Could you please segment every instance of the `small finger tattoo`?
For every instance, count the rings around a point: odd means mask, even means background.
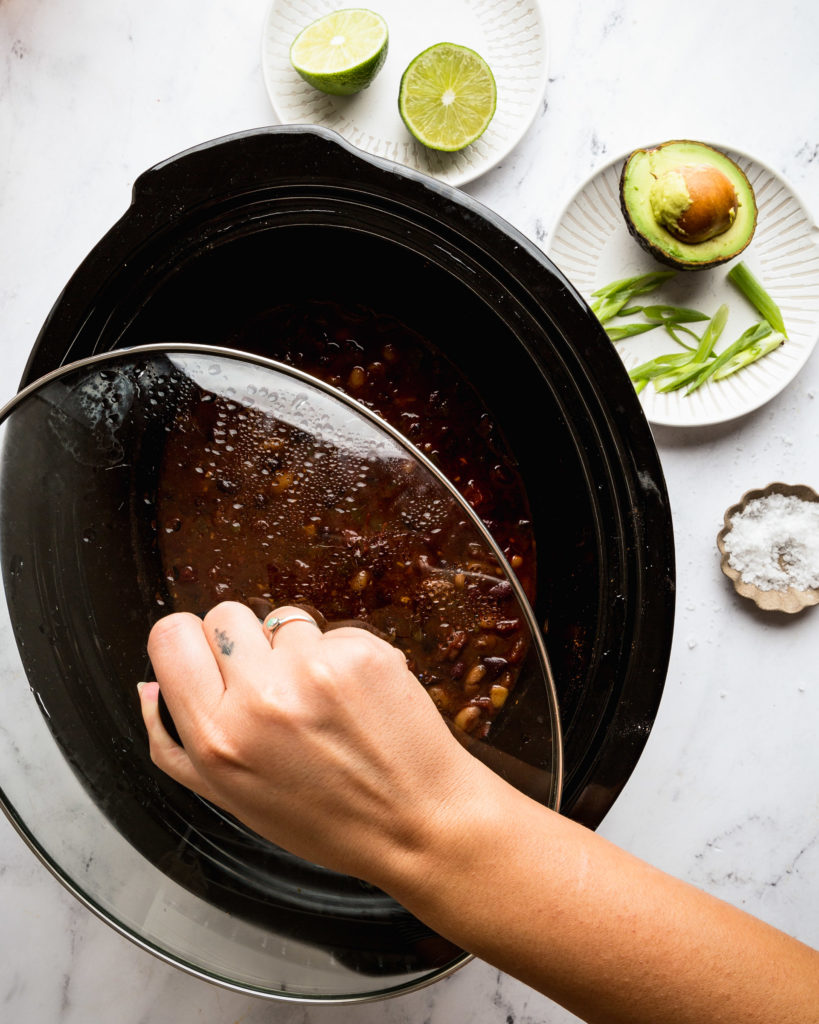
[[[231,656],[235,645],[224,630],[216,629],[214,635],[219,648],[220,653],[227,657]]]

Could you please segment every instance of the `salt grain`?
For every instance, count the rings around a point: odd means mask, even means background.
[[[819,503],[777,493],[751,500],[742,511],[730,519],[730,531],[724,536],[724,547],[729,556],[728,562],[740,575],[743,582],[753,584],[763,591],[788,589],[803,590],[819,587]]]

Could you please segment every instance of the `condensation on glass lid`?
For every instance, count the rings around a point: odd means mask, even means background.
[[[318,440],[331,443],[361,457],[406,460],[408,456],[405,448],[364,417],[360,408],[356,408],[347,400],[340,400],[299,384],[297,379],[277,373],[275,386],[271,385],[271,371],[269,367],[237,359],[235,355],[221,359],[169,356],[170,362],[203,391],[209,391],[229,401],[270,416],[312,435]]]
[[[93,459],[94,465],[107,461],[114,466],[124,455],[119,433],[135,402],[149,408],[180,406],[194,397],[197,388],[248,409],[254,409],[362,457],[407,460],[407,452],[401,445],[362,416],[361,412],[306,385],[297,379],[233,355],[219,360],[159,351],[155,357],[144,362],[123,362],[127,357],[108,358],[107,364],[49,397],[51,408],[49,423],[56,440],[78,461]]]
[[[411,668],[441,711],[460,730],[482,738],[509,698],[531,645],[531,633],[517,591],[498,551],[470,508],[415,452],[354,406],[289,379],[274,381],[263,367],[242,368],[240,388],[230,361],[183,367],[199,389],[170,422],[159,472],[155,506],[159,550],[164,577],[161,605],[201,615],[220,600],[308,605],[333,622],[354,620],[369,625],[403,651]]]

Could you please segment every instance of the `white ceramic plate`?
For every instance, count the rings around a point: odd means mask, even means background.
[[[385,65],[369,88],[352,97],[331,97],[312,88],[297,75],[289,61],[289,48],[298,31],[317,18],[344,5],[334,0],[274,0],[265,24],[262,46],[262,64],[265,83],[274,110],[281,123],[316,124],[335,130],[359,149],[427,173],[454,186],[466,183],[495,166],[519,142],[540,107],[545,90],[547,71],[547,42],[543,19],[537,0],[422,0],[380,0],[371,6],[388,21],[389,49]],[[447,154],[425,149],[406,129],[397,109],[400,78],[411,59],[428,47],[443,40],[474,48],[491,66],[499,91],[495,115],[482,137],[458,153]]]
[[[738,260],[744,260],[780,306],[789,335],[788,341],[775,352],[721,382],[707,383],[687,397],[682,390],[658,395],[650,382],[639,396],[648,420],[654,424],[670,426],[697,426],[724,422],[755,410],[778,394],[805,364],[819,337],[819,231],[801,200],[777,173],[744,154],[721,148],[744,170],[756,194],[759,221],[752,241],[738,259],[711,270],[680,273],[645,299],[696,308],[712,315],[723,301],[729,306],[730,316],[717,348],[718,352],[736,339],[743,330],[761,318],[725,275]],[[548,254],[588,301],[594,289],[619,278],[664,268],[642,250],[629,234],[619,206],[619,181],[625,156],[602,167],[578,191],[563,210],[550,237]],[[628,370],[664,352],[675,351],[675,344],[661,328],[616,344]]]

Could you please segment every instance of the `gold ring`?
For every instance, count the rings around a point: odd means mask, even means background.
[[[293,621],[301,621],[309,623],[317,627],[317,624],[313,618],[305,614],[294,613],[280,617],[273,615],[268,618],[264,623],[264,627],[269,630],[271,640],[276,631],[283,625]]]

